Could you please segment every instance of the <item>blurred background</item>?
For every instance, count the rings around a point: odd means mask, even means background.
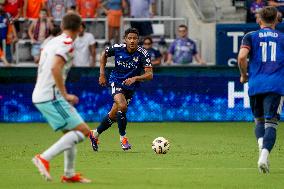
[[[79,96],[80,102],[77,108],[86,121],[100,121],[110,108],[112,99],[107,88],[103,88],[98,85],[99,61],[101,52],[108,46],[117,43],[123,43],[124,30],[130,27],[136,27],[140,33],[140,44],[146,48],[151,56],[154,67],[154,80],[150,82],[145,82],[135,94],[128,111],[129,121],[251,121],[252,117],[249,107],[248,86],[239,83],[239,75],[237,67],[237,55],[242,37],[248,32],[258,29],[256,22],[255,14],[263,7],[267,5],[276,6],[281,13],[284,8],[279,0],[261,0],[1,0],[0,5],[0,31],[1,37],[0,62],[0,122],[41,122],[45,120],[31,103],[31,95],[35,83],[38,63],[41,50],[48,41],[60,33],[60,23],[63,16],[69,12],[76,12],[81,15],[84,22],[80,36],[74,41],[75,49],[74,66],[68,79],[67,85],[70,92]],[[107,72],[111,71],[114,65],[112,59],[109,59]],[[282,30],[284,26],[280,23],[277,29]]]

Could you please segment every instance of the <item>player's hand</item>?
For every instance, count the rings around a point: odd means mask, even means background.
[[[136,78],[134,77],[130,78],[129,78],[125,80],[124,80],[122,84],[129,86],[134,83],[136,82]]]
[[[77,104],[79,102],[79,98],[75,95],[69,94],[68,93],[65,97],[66,100],[73,105]]]
[[[248,75],[247,74],[245,75],[241,75],[240,80],[241,83],[244,83],[248,82]]]
[[[99,79],[99,84],[102,86],[106,86],[106,78],[104,74],[100,74]]]

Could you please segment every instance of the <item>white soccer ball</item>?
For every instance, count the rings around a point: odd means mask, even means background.
[[[156,154],[166,154],[169,150],[170,144],[168,140],[163,137],[159,137],[155,139],[154,140],[152,143],[152,148]]]

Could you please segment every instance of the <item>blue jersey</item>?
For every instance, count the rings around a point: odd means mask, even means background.
[[[115,56],[115,67],[112,71],[110,75],[109,82],[110,84],[113,83],[116,85],[128,90],[134,90],[138,87],[140,82],[136,82],[129,86],[123,85],[122,82],[127,79],[133,77],[141,75],[142,71],[147,67],[152,67],[151,60],[151,59],[145,48],[139,46],[135,52],[131,53],[127,52],[126,44],[116,44],[114,45],[106,48],[105,52],[107,57]]]
[[[268,28],[264,28],[257,31],[251,32],[245,35],[243,39],[241,48],[248,48],[250,51],[249,56],[250,56],[249,60],[248,69],[249,78],[248,82],[249,86],[249,96],[271,92],[279,94],[284,95],[284,87],[283,83],[284,79],[284,35],[279,31]]]

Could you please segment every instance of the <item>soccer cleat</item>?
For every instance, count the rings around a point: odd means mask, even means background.
[[[269,163],[267,162],[258,162],[258,168],[260,173],[265,173],[263,174],[269,173]]]
[[[83,176],[79,173],[76,173],[75,175],[69,178],[65,176],[62,176],[61,178],[61,182],[64,183],[89,183],[93,182],[89,179],[82,177]]]
[[[47,181],[51,181],[52,179],[51,175],[50,174],[49,162],[46,160],[40,157],[40,155],[36,155],[32,160],[33,164],[37,167],[40,173],[44,178]]]
[[[91,145],[94,151],[98,151],[98,146],[99,142],[98,137],[95,137],[94,132],[95,131],[91,130],[89,136],[89,137],[91,141]]]
[[[121,141],[121,146],[124,151],[131,149],[131,146],[128,141],[127,137],[123,137],[123,139]]]

